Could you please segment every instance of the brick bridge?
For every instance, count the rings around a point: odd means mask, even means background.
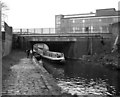
[[[65,56],[69,57],[73,57],[78,58],[89,53],[91,54],[104,52],[105,51],[111,51],[112,35],[111,33],[107,33],[103,32],[104,33],[94,32],[95,33],[88,32],[82,33],[84,32],[78,32],[60,33],[56,33],[54,28],[40,28],[36,29],[15,29],[13,30],[14,40],[16,39],[17,43],[15,43],[20,45],[23,49],[32,48],[35,43],[45,43],[49,46],[50,50],[55,51],[59,51],[65,53]]]
[[[81,38],[92,38],[90,37],[95,38],[95,37],[98,38],[111,38],[112,34],[111,33],[107,33],[103,32],[104,33],[94,32],[95,33],[88,32],[82,33],[84,32],[79,32],[75,33],[77,32],[62,33],[56,33],[54,28],[40,28],[36,29],[14,29],[13,34],[18,36],[27,38],[29,41],[81,41]]]

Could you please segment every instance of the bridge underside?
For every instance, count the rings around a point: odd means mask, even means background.
[[[32,49],[33,45],[37,43],[44,43],[48,45],[50,50],[52,51],[56,51],[61,52],[65,54],[65,57],[74,58],[79,58],[83,55],[93,54],[97,53],[98,54],[108,51],[106,52],[110,52],[111,51],[112,35],[107,33],[108,34],[83,34],[75,35],[77,34],[71,35],[52,35],[54,36],[48,35],[38,35],[34,36],[30,35],[32,36],[24,35],[18,37],[20,37],[20,41],[19,45],[20,44],[22,48],[27,49]]]
[[[73,34],[68,34],[60,35],[56,34],[50,35],[44,34],[46,35],[22,35],[20,36],[25,37],[30,41],[42,41],[40,42],[45,41],[81,41],[82,38],[107,38],[105,39],[110,38],[112,38],[112,34],[108,33],[77,33]]]

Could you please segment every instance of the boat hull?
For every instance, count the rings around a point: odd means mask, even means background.
[[[52,60],[45,57],[41,55],[40,54],[40,58],[44,61],[50,62],[51,63],[60,64],[64,64],[65,62],[65,60],[64,59],[58,60]]]
[[[64,54],[63,53],[50,51],[48,49],[44,49],[44,47],[42,48],[43,47],[39,44],[34,45],[34,49],[33,47],[35,53],[40,56],[37,56],[37,59],[41,60],[40,59],[48,60],[48,61],[57,63],[58,62],[59,63],[60,61],[60,63],[65,61]]]

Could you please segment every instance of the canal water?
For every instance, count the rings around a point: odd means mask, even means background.
[[[69,59],[64,62],[66,63],[61,64],[53,63],[43,60],[43,65],[47,70],[48,72],[52,74],[55,79],[57,80],[58,84],[62,89],[62,92],[64,93],[71,93],[72,95],[76,94],[77,95],[87,95],[91,94],[100,95],[118,95],[116,96],[120,95],[120,71],[116,70],[114,70],[107,68],[102,65],[97,64],[93,63],[87,63],[80,60],[73,60]]]

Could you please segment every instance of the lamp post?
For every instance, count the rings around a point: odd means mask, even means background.
[[[1,7],[2,9],[1,4],[1,0],[0,2],[0,88],[1,86],[0,91],[0,96],[2,96],[2,39],[1,26],[1,10],[2,12]]]
[[[2,35],[1,32],[1,10],[2,12],[1,8],[2,10],[1,4],[1,0],[0,2],[0,37]]]

